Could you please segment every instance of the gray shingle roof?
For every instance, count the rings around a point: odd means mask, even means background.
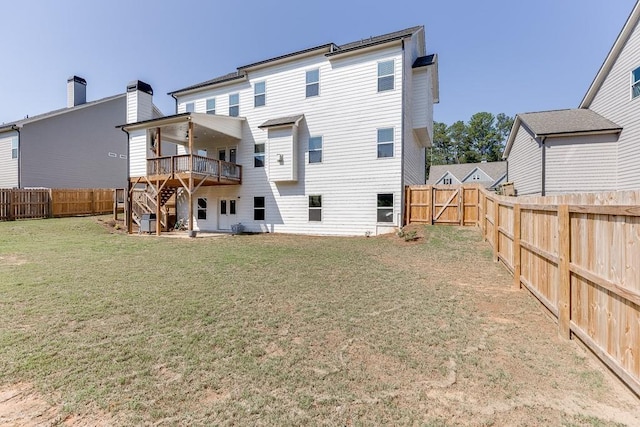
[[[292,125],[304,117],[303,115],[292,115],[294,116],[289,116],[268,120],[259,126],[257,127],[262,128],[274,127],[279,126]]]
[[[518,116],[525,125],[534,133],[539,136],[544,136],[577,133],[603,131],[621,131],[622,127],[592,111],[587,109],[570,109],[566,110],[547,111],[518,114]]]
[[[237,71],[167,93],[171,95],[215,84],[242,78],[245,77],[245,69],[255,66],[314,51],[314,50],[327,49],[331,50],[325,56],[331,56],[349,52],[359,49],[368,47],[408,37],[424,28],[423,26],[417,26],[382,35],[370,37],[342,45],[337,45],[333,43],[329,43],[315,47],[282,55],[237,68]]]
[[[489,181],[492,183],[507,173],[507,161],[501,161],[499,162],[472,163],[441,165],[434,165],[430,167],[429,177],[426,182],[426,184],[433,185],[440,180],[440,178],[448,172],[454,176],[460,181],[467,177],[471,172],[477,168],[481,170],[493,180]]]

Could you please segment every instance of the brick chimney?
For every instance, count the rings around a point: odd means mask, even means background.
[[[148,84],[139,80],[131,81],[127,86],[126,101],[127,105],[126,112],[126,123],[133,123],[146,120],[149,120],[153,118],[153,105],[152,101],[153,91],[152,87]]]
[[[74,75],[68,78],[67,83],[67,107],[69,108],[86,103],[86,87],[87,83],[85,79]]]

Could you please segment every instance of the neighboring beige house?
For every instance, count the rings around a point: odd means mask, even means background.
[[[640,79],[640,2],[637,2],[630,16],[582,101],[577,109],[518,114],[515,119],[503,157],[508,163],[508,180],[514,183],[518,195],[533,194],[552,194],[636,189],[640,188]]]
[[[493,189],[506,181],[507,167],[507,162],[503,161],[499,162],[489,162],[440,165],[434,165],[430,167],[429,177],[426,182],[427,185],[451,185],[469,183],[474,183],[481,184],[487,188]]]

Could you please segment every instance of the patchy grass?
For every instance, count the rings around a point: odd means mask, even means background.
[[[373,238],[329,238],[280,235],[260,235],[188,240],[111,234],[93,218],[73,218],[0,224],[0,385],[29,384],[59,410],[57,416],[68,423],[86,423],[90,414],[103,413],[116,425],[157,423],[206,425],[372,424],[481,425],[615,425],[639,421],[635,401],[572,343],[558,340],[555,326],[525,292],[511,291],[509,275],[493,262],[475,230],[450,227],[420,227],[418,242],[407,242],[396,236]]]

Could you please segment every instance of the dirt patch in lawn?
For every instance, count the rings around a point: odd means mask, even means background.
[[[7,254],[9,255],[0,255],[0,264],[3,264],[9,266],[19,266],[27,263],[27,260],[19,256],[15,255]]]

